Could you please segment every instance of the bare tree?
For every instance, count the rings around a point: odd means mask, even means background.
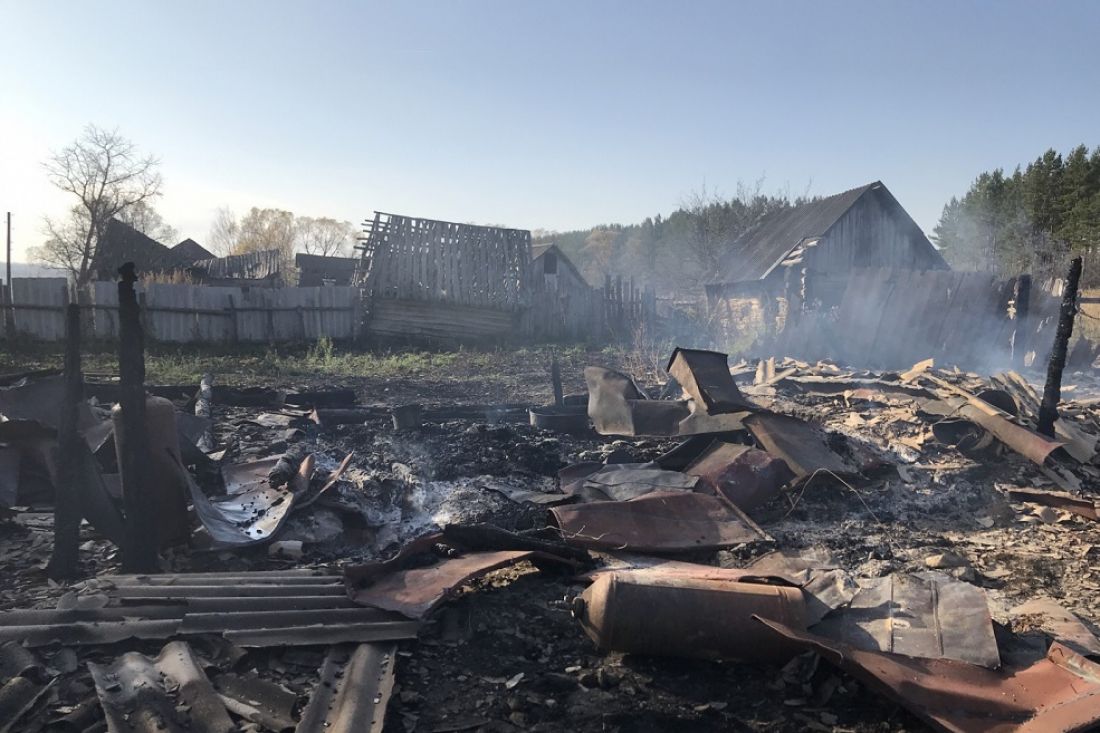
[[[342,222],[329,218],[297,217],[296,222],[296,232],[297,248],[308,254],[327,256],[343,256],[349,249],[355,237],[356,230],[350,222]]]
[[[146,201],[141,201],[119,212],[116,218],[153,239],[170,247],[178,243],[179,239],[178,231],[166,223],[161,215]]]
[[[227,207],[222,207],[216,210],[214,219],[208,237],[208,243],[213,252],[221,256],[231,255],[236,248],[240,233],[240,227],[235,214]]]
[[[78,139],[65,148],[53,154],[44,164],[51,182],[61,190],[74,195],[78,200],[65,220],[45,219],[46,243],[32,254],[39,260],[68,269],[79,284],[86,282],[91,278],[96,248],[110,220],[130,208],[160,195],[162,180],[157,168],[159,162],[154,156],[141,156],[136,146],[114,130],[105,130],[89,124]]]

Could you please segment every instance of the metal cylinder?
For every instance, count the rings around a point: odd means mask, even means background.
[[[690,578],[657,577],[652,573],[633,574],[629,571],[603,574],[574,601],[573,611],[588,636],[603,650],[658,656],[671,656],[715,659],[720,658],[781,663],[798,653],[798,648],[751,617],[757,615],[796,629],[805,629],[805,606],[801,589],[794,587]]]
[[[157,507],[157,519],[159,540],[161,548],[186,539],[190,532],[187,510],[187,486],[180,472],[184,470],[181,458],[173,402],[164,398],[147,396],[145,407],[145,433],[149,450],[147,475],[152,479],[150,485],[144,488],[155,496],[150,505]],[[116,404],[111,412],[114,427],[116,454],[120,466],[123,462],[122,456],[128,448],[122,415],[121,405]]]

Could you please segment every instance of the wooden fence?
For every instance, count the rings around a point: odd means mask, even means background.
[[[146,336],[152,340],[177,343],[252,343],[298,341],[314,341],[323,335],[338,341],[358,336],[360,300],[357,289],[348,287],[258,288],[219,287],[153,283],[138,288]],[[99,281],[73,291],[64,278],[12,278],[12,308],[16,335],[44,341],[56,341],[64,338],[65,308],[71,301],[79,304],[85,312],[84,337],[90,339],[115,340],[118,335],[118,306],[117,283]]]
[[[655,297],[620,281],[601,289],[532,287],[524,293],[525,302],[512,311],[423,300],[380,298],[372,300],[357,287],[248,288],[151,283],[138,287],[146,338],[160,342],[227,344],[238,343],[311,342],[322,336],[335,340],[378,339],[425,340],[436,343],[485,342],[605,341],[630,338],[637,324],[655,316]],[[96,282],[74,290],[64,278],[13,278],[11,311],[17,336],[45,341],[63,340],[66,306],[73,301],[84,310],[83,331],[86,339],[115,340],[118,335],[118,299],[116,282]],[[7,332],[0,317],[0,340]]]

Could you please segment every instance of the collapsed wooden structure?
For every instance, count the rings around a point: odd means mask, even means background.
[[[638,321],[652,314],[653,296],[609,283],[601,290],[592,288],[580,277],[562,277],[557,274],[572,266],[556,248],[552,259],[546,259],[546,247],[538,251],[539,268],[533,268],[530,231],[464,224],[379,212],[366,224],[355,282],[364,292],[365,333],[378,338],[494,341],[513,340],[595,340],[627,335]]]

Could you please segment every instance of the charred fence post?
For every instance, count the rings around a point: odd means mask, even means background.
[[[119,270],[120,278],[118,285],[119,315],[119,358],[121,423],[122,435],[116,435],[120,450],[120,469],[126,518],[126,539],[123,549],[123,570],[129,573],[156,572],[159,568],[157,556],[158,549],[157,524],[153,515],[156,508],[149,505],[151,496],[147,469],[150,459],[145,428],[145,395],[144,384],[145,372],[141,315],[134,285],[137,279],[133,262],[124,264]]]
[[[556,354],[552,355],[551,372],[552,387],[555,406],[564,406],[564,395],[559,362]]]
[[[54,500],[54,547],[48,569],[49,578],[59,579],[76,577],[78,570],[80,525],[83,515],[81,500],[79,465],[74,458],[78,453],[80,437],[78,433],[78,407],[83,395],[80,348],[81,340],[81,310],[77,304],[69,304],[66,310],[66,342],[64,360],[64,396],[58,423],[57,458],[57,477]]]
[[[1029,315],[1030,307],[1031,275],[1026,273],[1017,277],[1015,297],[1015,327],[1013,339],[1013,353],[1015,364],[1018,369],[1024,368],[1029,342]]]
[[[1037,431],[1049,437],[1054,437],[1054,422],[1058,417],[1057,408],[1060,401],[1060,394],[1062,374],[1066,361],[1068,342],[1072,333],[1074,319],[1076,315],[1076,302],[1079,281],[1082,269],[1082,257],[1076,257],[1071,262],[1064,289],[1057,328],[1048,367],[1046,381],[1037,421]]]

